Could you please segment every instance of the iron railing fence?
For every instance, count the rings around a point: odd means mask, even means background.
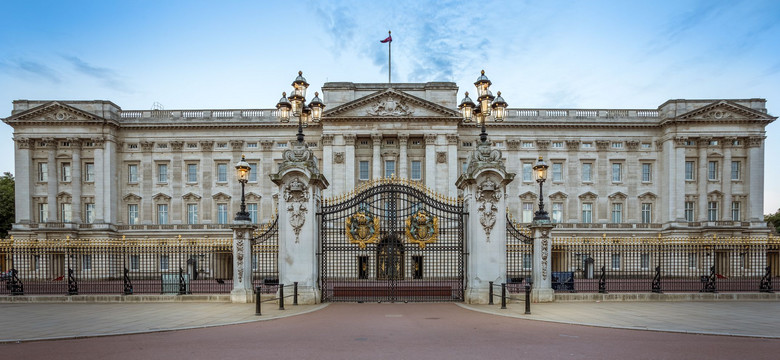
[[[552,239],[552,274],[553,288],[557,291],[589,292],[755,292],[768,290],[761,283],[777,284],[780,279],[780,237],[760,238],[756,237],[650,238],[609,238],[604,236],[596,238],[578,237]]]
[[[263,293],[277,293],[279,282],[278,259],[279,244],[278,227],[278,215],[271,221],[262,225],[255,232],[253,236],[255,240],[253,244],[252,253],[253,287],[256,288],[260,287]]]
[[[533,237],[529,230],[513,220],[510,215],[507,215],[506,230],[507,247],[506,254],[507,261],[506,288],[511,293],[520,293],[524,291],[524,286],[528,279],[531,278],[533,271]]]
[[[71,294],[164,294],[229,293],[232,289],[233,260],[232,255],[232,239],[208,238],[179,238],[143,239],[70,239],[29,239],[0,241],[0,258],[3,264],[5,286],[0,287],[0,294]]]

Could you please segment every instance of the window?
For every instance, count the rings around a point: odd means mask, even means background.
[[[612,181],[615,182],[621,182],[622,180],[622,164],[620,163],[613,163],[612,166]]]
[[[611,266],[613,270],[619,270],[621,265],[621,257],[619,253],[613,253],[611,257]]]
[[[85,206],[85,218],[84,216],[85,223],[94,223],[95,205],[94,203],[86,203]]]
[[[592,223],[592,203],[583,203],[582,206],[582,223]]]
[[[227,182],[227,164],[221,163],[217,165],[217,182]]]
[[[190,183],[195,183],[198,181],[197,164],[187,164],[187,182]]]
[[[256,224],[258,223],[258,204],[256,203],[248,203],[250,204],[246,204],[247,209],[247,213],[248,211],[250,217],[251,223]]]
[[[528,270],[532,269],[533,262],[533,258],[532,254],[528,253],[523,253],[522,262],[523,269]]]
[[[251,182],[257,182],[258,180],[258,172],[259,166],[258,168],[258,163],[249,163],[250,169],[248,181]]]
[[[38,163],[38,181],[43,182],[47,182],[48,180],[48,168],[47,163],[43,162],[42,163]]]
[[[198,204],[188,204],[187,207],[187,220],[188,224],[197,224],[198,222]]]
[[[255,142],[249,142],[251,143],[247,143],[246,146],[248,148],[257,148],[258,146],[259,145]]]
[[[697,268],[698,259],[697,258],[697,254],[695,253],[689,253],[688,256],[688,267],[692,269]]]
[[[136,164],[129,164],[128,167],[128,182],[131,183],[137,183],[138,181],[138,165]]]
[[[644,223],[651,223],[652,221],[652,204],[650,203],[642,203],[641,206],[641,222]]]
[[[644,149],[649,149],[651,148],[651,144],[649,143],[641,143],[641,148]]]
[[[48,204],[44,203],[40,204],[38,204],[38,216],[39,222],[43,223],[48,221]]]
[[[563,142],[552,142],[552,148],[563,148]]]
[[[717,146],[719,144],[718,140],[710,140],[709,143],[710,146]]]
[[[716,201],[709,201],[708,204],[708,221],[718,221],[718,202]]]
[[[411,161],[411,179],[414,180],[421,180],[421,161]]]
[[[740,176],[741,176],[740,172],[741,164],[739,161],[732,161],[731,164],[731,179],[734,180],[740,180]]]
[[[198,144],[196,143],[187,143],[187,147],[190,149],[196,149],[198,148]]]
[[[70,182],[71,180],[71,164],[69,163],[62,163],[61,166],[61,181],[66,182]]]
[[[129,204],[128,207],[128,224],[131,225],[135,225],[139,223],[139,217],[138,204]]]
[[[649,269],[650,257],[648,253],[641,253],[640,256],[640,267],[642,270],[646,270]]]
[[[166,204],[158,204],[157,206],[158,224],[165,225],[163,224],[168,224],[168,205]]]
[[[562,221],[563,203],[559,202],[554,202],[552,205],[552,222],[555,223],[561,223]]]
[[[160,260],[159,258],[160,264],[160,270],[163,271],[169,270],[169,255],[160,255]]]
[[[689,222],[693,222],[694,220],[694,202],[688,201],[684,204],[685,221]]]
[[[717,180],[718,178],[718,165],[717,161],[709,161],[708,164],[708,180]]]
[[[553,163],[552,170],[552,181],[557,182],[561,182],[562,180],[563,164],[561,163]]]
[[[92,258],[91,254],[84,254],[81,256],[82,264],[82,270],[91,270],[92,268]]]
[[[522,166],[523,181],[525,182],[529,182],[533,181],[533,165],[530,163],[523,163]]]
[[[385,178],[390,178],[394,176],[396,171],[395,170],[395,166],[396,162],[393,160],[386,160],[385,163],[385,175],[384,173]]]
[[[522,142],[522,148],[533,148],[533,142]]]
[[[167,164],[158,164],[158,182],[161,183],[167,183],[168,181],[168,168]]]
[[[686,161],[685,164],[685,180],[686,180],[690,181],[695,180],[695,162],[693,161]]]
[[[158,146],[158,148],[162,149],[166,149],[168,148],[168,144],[166,143],[159,143]]]
[[[227,204],[223,203],[217,205],[218,214],[217,215],[218,224],[227,224],[228,222],[228,209]]]
[[[461,168],[462,172],[462,174],[467,172],[468,168],[468,162],[464,162],[461,164],[462,170]]]
[[[622,221],[622,203],[613,203],[612,206],[612,213],[611,211],[612,218],[611,216],[612,223],[621,223]]]
[[[522,222],[525,223],[531,223],[533,218],[533,203],[531,202],[523,202],[522,205]]]
[[[583,163],[582,165],[582,169],[581,180],[584,182],[592,182],[592,163]]]
[[[130,255],[129,260],[130,258],[130,270],[139,270],[140,268],[140,256],[138,255]]]
[[[611,145],[612,148],[618,149],[623,148],[623,143],[621,142],[613,142]]]
[[[217,143],[216,146],[216,148],[221,149],[226,149],[227,147],[227,143]]]
[[[286,148],[288,147],[288,143],[286,142],[280,142],[278,143],[277,144],[277,148]]]
[[[650,163],[642,163],[642,182],[648,182],[652,181],[652,164]]]
[[[84,182],[94,182],[94,163],[85,163]]]
[[[592,143],[589,142],[585,142],[581,144],[582,148],[592,148]]]
[[[369,178],[369,162],[367,161],[359,161],[359,180],[368,180]]]
[[[72,205],[69,203],[64,203],[60,204],[60,217],[62,222],[71,222],[72,220]]]
[[[741,211],[740,213],[741,207],[741,203],[737,201],[733,201],[731,205],[731,210],[732,220],[735,221],[741,221]]]

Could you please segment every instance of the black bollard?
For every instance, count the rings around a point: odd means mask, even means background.
[[[531,302],[531,286],[527,284],[526,286],[525,284],[525,314],[531,314],[530,306]]]
[[[506,309],[506,283],[502,283],[501,286],[501,309]]]
[[[489,305],[494,305],[494,303],[493,296],[494,298],[493,289],[493,281],[490,281],[489,284]]]
[[[284,310],[284,284],[280,284],[279,287],[279,310]]]
[[[256,289],[256,300],[255,298],[256,304],[256,316],[261,316],[261,286],[257,286]]]
[[[298,305],[298,282],[294,282],[294,290],[293,305],[296,306]]]

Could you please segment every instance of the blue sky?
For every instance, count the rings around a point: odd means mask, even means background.
[[[0,32],[0,117],[10,116],[13,99],[106,99],[126,109],[148,109],[157,101],[167,109],[196,108],[271,108],[300,68],[315,89],[327,81],[384,82],[387,76],[386,46],[378,42],[393,30],[393,82],[454,81],[466,92],[482,68],[512,107],[625,108],[654,108],[670,98],[766,98],[769,114],[780,116],[780,1],[448,1],[398,0],[394,1],[245,1],[17,1],[4,3]],[[780,209],[780,167],[766,166],[765,213]],[[777,122],[767,128],[766,156],[768,165],[780,151],[780,126]],[[0,127],[0,152],[13,154],[12,129],[3,123]],[[13,171],[12,155],[0,157],[0,172]]]

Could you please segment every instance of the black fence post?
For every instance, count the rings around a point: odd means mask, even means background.
[[[493,299],[494,295],[493,290],[493,281],[489,281],[489,305],[494,305],[494,301]]]
[[[133,286],[129,277],[129,270],[126,266],[123,271],[124,273],[123,277],[124,287],[124,295],[132,295],[133,293]]]
[[[7,285],[10,289],[12,296],[20,295],[24,295],[24,289],[23,282],[19,279],[18,274],[18,270],[14,268],[9,270],[11,278]]]
[[[760,283],[760,287],[759,291],[763,293],[773,293],[772,281],[771,270],[771,265],[765,268],[765,274]]]
[[[531,302],[531,286],[527,284],[526,286],[525,284],[525,313],[523,314],[531,314],[530,306]]]
[[[261,316],[261,286],[257,286],[255,291],[256,299],[255,297],[256,307],[256,311],[255,315],[257,316]]]
[[[74,275],[74,271],[70,268],[68,268],[68,294],[69,296],[74,295],[78,295],[78,285]]]
[[[279,310],[285,310],[284,305],[284,284],[279,284]]]
[[[606,273],[604,264],[601,268],[601,274],[599,280],[598,286],[599,288],[598,292],[603,294],[607,293],[606,288]]]
[[[661,288],[661,267],[659,264],[657,267],[656,265],[655,273],[654,277],[652,281],[652,292],[655,293],[662,293]]]
[[[296,306],[298,305],[298,282],[294,282],[294,292],[293,301],[293,305]]]
[[[506,283],[502,283],[501,286],[501,309],[506,309]]]
[[[184,268],[180,267],[179,272],[179,295],[183,295],[186,294],[186,285],[184,279],[183,273],[183,269]]]

